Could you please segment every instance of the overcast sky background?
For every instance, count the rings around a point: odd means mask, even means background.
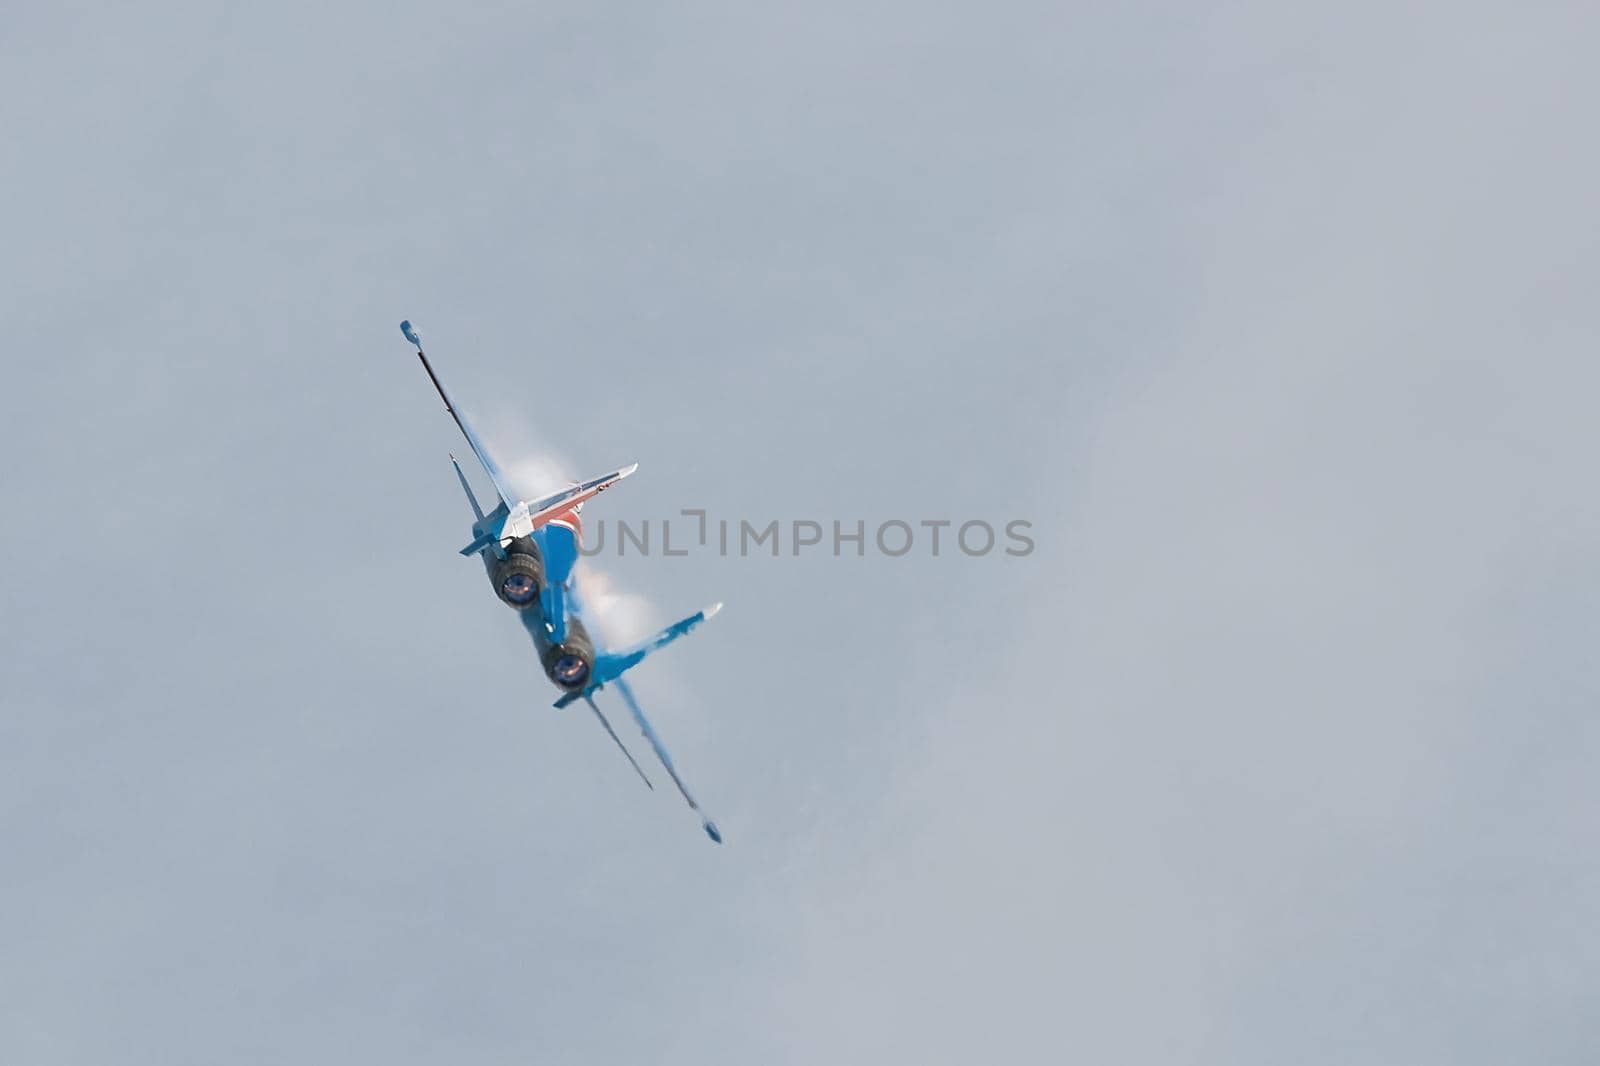
[[[332,0],[315,4],[8,5],[0,19],[0,317],[5,347],[0,595],[0,1060],[9,1063],[1420,1063],[1591,1063],[1600,1044],[1596,447],[1598,16],[1591,4],[1185,4],[478,4],[467,10]],[[588,718],[557,714],[524,634],[459,548],[470,520],[444,455],[462,448],[395,325],[416,320],[443,375],[509,446],[554,448],[582,476],[637,458],[642,469],[585,517],[657,518],[692,506],[737,519],[1031,519],[1037,552],[1008,557],[607,559],[605,569],[665,621],[720,598],[726,613],[638,673],[638,688],[729,843],[713,848],[670,792],[646,792]]]

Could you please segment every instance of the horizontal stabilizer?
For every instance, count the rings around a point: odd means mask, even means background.
[[[499,537],[491,533],[484,533],[475,538],[473,542],[458,551],[462,556],[470,557],[498,543]]]
[[[585,701],[614,743],[623,753],[638,775],[650,790],[654,790],[653,784],[615,732],[609,721],[590,697],[584,696]]]
[[[479,503],[466,477],[454,455],[450,454],[450,458],[461,486],[469,501],[476,521],[481,522],[485,516]]]

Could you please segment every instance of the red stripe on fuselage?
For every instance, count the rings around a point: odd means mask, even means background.
[[[547,524],[563,526],[571,530],[578,545],[582,545],[582,528],[577,509],[571,509],[560,514],[549,520]]]

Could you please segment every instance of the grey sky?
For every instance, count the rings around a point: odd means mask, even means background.
[[[0,1060],[8,1063],[549,1062],[1580,1063],[1600,1048],[1600,844],[1596,832],[1596,429],[1595,14],[1587,5],[1071,6],[482,4],[468,11],[332,2],[264,7],[11,5],[1,20],[5,501],[0,517]],[[671,795],[644,791],[590,720],[556,714],[523,633],[458,548],[470,522],[444,456],[461,445],[394,326],[413,317],[451,385],[508,441],[542,441],[587,475],[636,458],[641,471],[587,513],[640,520],[695,506],[753,519],[1031,518],[1039,550],[1028,559],[610,559],[606,571],[670,618],[723,598],[727,613],[639,675],[639,689],[729,844],[712,848]]]

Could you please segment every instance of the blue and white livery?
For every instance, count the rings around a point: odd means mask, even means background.
[[[596,693],[608,686],[614,687],[690,808],[701,818],[702,827],[713,842],[722,843],[721,831],[702,810],[680,778],[670,756],[623,675],[652,652],[680,638],[717,613],[720,603],[691,615],[632,648],[613,650],[597,648],[585,625],[574,572],[580,556],[581,530],[580,512],[584,503],[637,470],[635,463],[532,500],[521,499],[511,487],[505,471],[454,403],[433,369],[409,320],[400,324],[403,334],[416,348],[423,367],[498,494],[497,505],[485,512],[459,464],[451,457],[458,478],[473,511],[472,539],[459,554],[481,557],[497,596],[516,611],[531,637],[547,676],[563,693],[553,706],[559,709],[583,700],[649,788],[654,786],[593,700]]]

